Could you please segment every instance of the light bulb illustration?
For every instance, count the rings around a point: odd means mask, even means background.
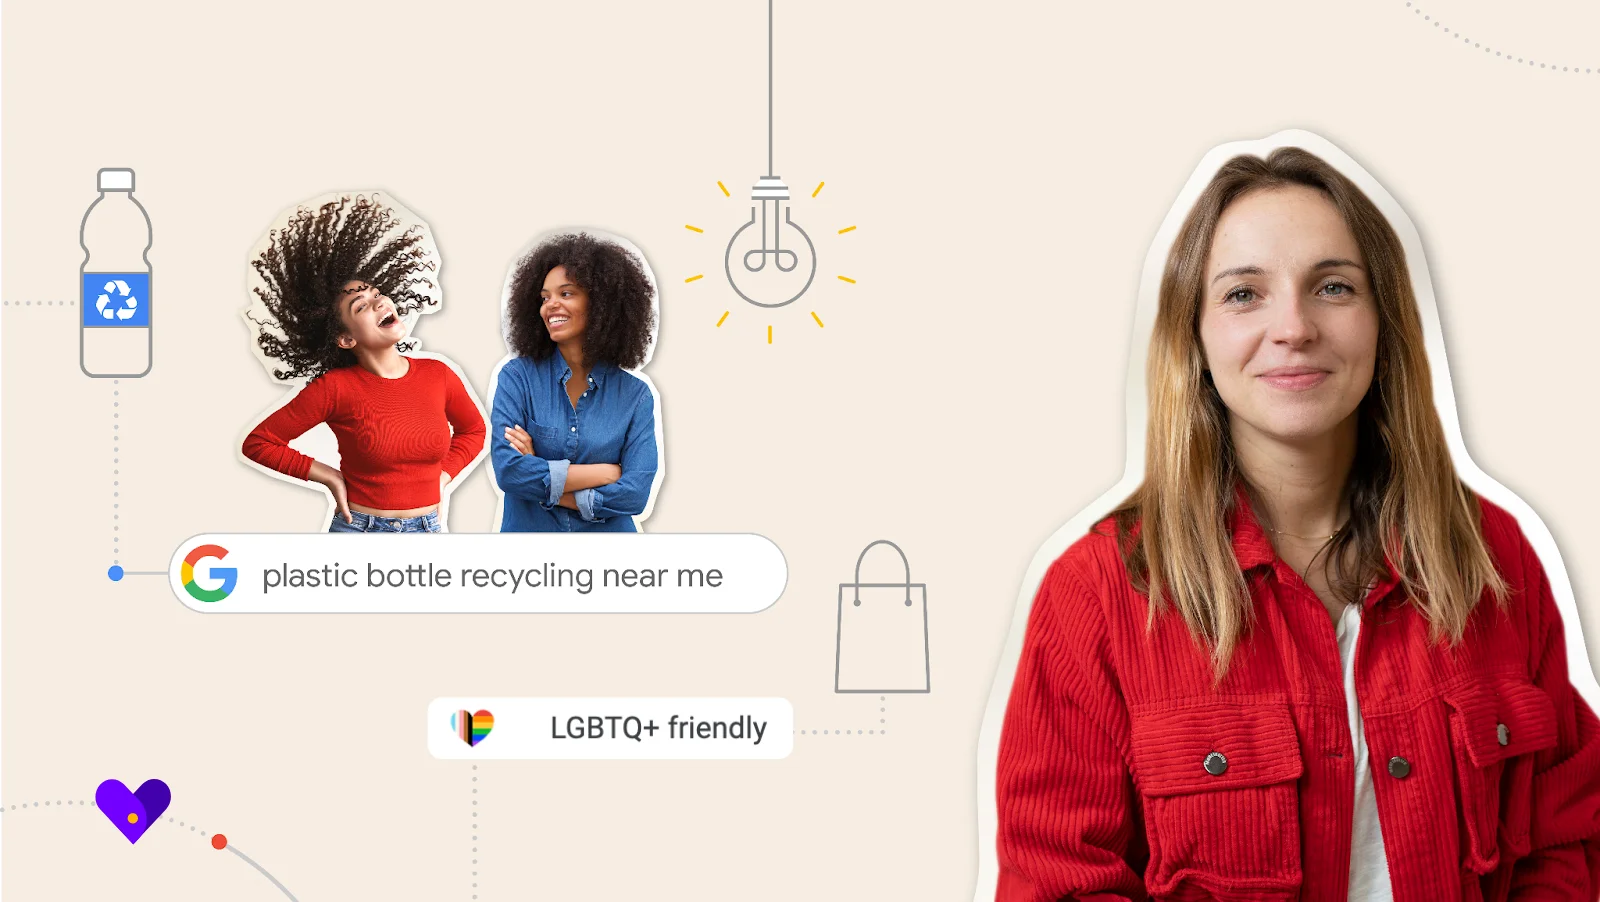
[[[749,220],[735,231],[729,241],[725,255],[725,271],[730,285],[741,298],[758,307],[775,308],[787,305],[798,299],[810,288],[816,272],[817,262],[814,243],[804,229],[793,221],[788,187],[773,171],[773,27],[772,0],[768,0],[768,159],[766,172],[752,188]]]

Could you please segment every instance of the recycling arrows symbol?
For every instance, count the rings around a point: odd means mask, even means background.
[[[113,319],[126,320],[135,316],[139,300],[131,294],[131,290],[127,282],[122,280],[112,280],[105,284],[103,293],[99,295],[95,304],[96,309],[105,320]],[[112,303],[114,295],[121,303],[118,309],[112,310]]]

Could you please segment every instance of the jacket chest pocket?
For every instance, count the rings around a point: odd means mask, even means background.
[[[1302,882],[1301,846],[1297,781],[1304,771],[1296,731],[1286,702],[1209,701],[1131,711],[1135,781],[1143,803],[1150,857],[1145,880],[1152,894],[1179,899],[1294,899]]]
[[[1498,676],[1444,687],[1440,692],[1449,710],[1449,724],[1461,833],[1463,866],[1477,874],[1486,874],[1499,866],[1501,841],[1516,858],[1528,852],[1532,797],[1533,753],[1553,747],[1557,740],[1555,710],[1549,695],[1524,677]]]

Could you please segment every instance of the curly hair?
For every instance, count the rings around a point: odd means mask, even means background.
[[[656,317],[652,305],[654,291],[640,259],[617,244],[579,233],[558,235],[540,243],[517,264],[511,279],[508,301],[508,344],[514,353],[536,359],[546,358],[557,349],[539,312],[542,301],[539,294],[550,271],[559,266],[588,294],[587,323],[583,338],[583,355],[590,363],[608,363],[631,369],[644,365]]]
[[[435,286],[423,273],[436,269],[436,263],[422,244],[425,237],[420,223],[391,236],[401,223],[395,213],[374,198],[344,196],[311,209],[301,206],[283,227],[271,231],[268,246],[251,264],[265,285],[253,288],[271,318],[266,321],[250,319],[263,327],[256,338],[263,353],[284,365],[273,372],[276,379],[314,378],[332,369],[357,363],[354,354],[336,344],[344,329],[337,302],[347,281],[361,280],[377,288],[394,302],[399,316],[439,303],[435,297],[416,288]]]

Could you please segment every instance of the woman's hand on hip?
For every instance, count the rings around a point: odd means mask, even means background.
[[[337,513],[347,524],[354,522],[349,509],[346,485],[341,472],[320,462],[314,461],[307,476],[308,481],[316,482],[327,487],[335,500]]]

